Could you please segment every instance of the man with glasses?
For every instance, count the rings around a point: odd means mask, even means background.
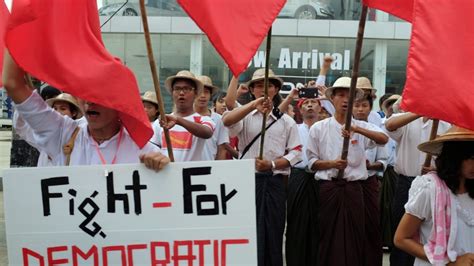
[[[172,96],[173,102],[175,106],[175,110],[173,113],[166,115],[167,122],[166,124],[161,121],[155,121],[153,125],[155,133],[152,141],[161,147],[163,153],[166,154],[167,148],[162,127],[169,129],[175,162],[192,161],[199,161],[204,160],[202,151],[206,144],[206,139],[211,138],[215,129],[215,124],[211,118],[206,116],[202,116],[195,112],[193,105],[196,98],[204,88],[203,84],[189,71],[184,70],[179,72],[174,76],[168,77],[165,82],[165,87]]]

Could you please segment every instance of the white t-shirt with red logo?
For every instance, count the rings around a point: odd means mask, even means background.
[[[204,152],[207,139],[200,138],[191,134],[187,129],[179,125],[176,125],[169,130],[173,151],[174,158],[176,162],[195,161],[202,161],[207,159]],[[151,141],[161,147],[162,153],[167,155],[167,147],[164,134],[163,133],[163,129],[160,125],[158,119],[153,123],[154,135]],[[207,126],[214,132],[216,125],[210,117],[202,116],[197,113],[193,114],[183,118],[189,121],[201,124]]]

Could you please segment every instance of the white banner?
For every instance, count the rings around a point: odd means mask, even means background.
[[[165,266],[170,265],[210,265],[214,266],[233,265],[257,265],[254,165],[253,160],[173,163],[157,174],[141,165],[126,165],[12,169],[5,170],[3,175],[7,244],[10,265],[122,265],[126,266],[139,265]]]

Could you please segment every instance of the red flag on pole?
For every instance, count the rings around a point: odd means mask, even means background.
[[[414,0],[364,0],[364,4],[369,7],[381,10],[391,14],[407,21],[411,22],[412,20]]]
[[[178,0],[179,3],[188,14],[208,37],[210,41],[229,67],[236,77],[247,68],[249,63],[267,34],[273,22],[285,4],[287,0],[242,0],[238,1],[232,0]]]
[[[422,1],[416,0],[414,7],[414,18],[412,28],[412,34],[407,67],[407,79],[403,95],[402,108],[407,111],[446,121],[462,127],[474,130],[474,88],[471,84],[474,76],[474,63],[470,61],[474,56],[474,36],[466,31],[474,26],[474,6],[472,0],[444,1]]]
[[[4,49],[4,37],[7,25],[7,23],[9,16],[9,12],[7,7],[4,1],[2,1],[4,0],[0,1],[0,88],[2,85],[2,74]]]
[[[16,63],[27,72],[41,80],[85,100],[99,104],[105,107],[117,110],[120,114],[121,120],[138,146],[143,147],[152,136],[153,132],[142,105],[136,80],[134,74],[117,59],[108,53],[102,42],[96,1],[70,0],[14,0],[6,38],[6,45]]]

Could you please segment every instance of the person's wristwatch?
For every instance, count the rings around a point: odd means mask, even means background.
[[[271,161],[271,168],[272,166],[271,170],[275,170],[276,169],[276,165],[274,161]]]

